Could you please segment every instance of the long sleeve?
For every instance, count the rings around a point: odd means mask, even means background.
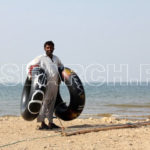
[[[64,66],[60,59],[59,60],[58,67],[64,67]]]

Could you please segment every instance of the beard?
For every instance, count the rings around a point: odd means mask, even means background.
[[[50,57],[52,56],[53,52],[54,51],[46,51],[46,55]]]

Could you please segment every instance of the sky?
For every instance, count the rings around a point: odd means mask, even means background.
[[[118,76],[122,78],[122,81],[135,81],[139,80],[146,81],[150,78],[149,72],[150,68],[150,46],[149,42],[150,36],[150,1],[146,0],[127,0],[123,1],[119,0],[75,0],[28,0],[24,1],[16,0],[7,0],[3,1],[0,1],[0,51],[1,55],[0,68],[0,82],[6,80],[15,69],[19,76],[13,75],[17,81],[26,76],[24,74],[25,70],[24,65],[37,56],[44,53],[43,46],[44,42],[50,40],[54,41],[55,45],[55,50],[54,54],[60,58],[64,65],[73,69],[76,71],[83,81],[97,81],[105,79],[106,80],[111,81]],[[15,66],[19,67],[17,70]]]

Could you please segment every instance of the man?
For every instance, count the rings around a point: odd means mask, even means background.
[[[44,45],[45,54],[40,56],[39,56],[30,62],[27,66],[28,77],[31,78],[31,73],[33,68],[38,66],[39,67],[43,68],[45,71],[46,72],[48,81],[45,94],[43,101],[43,103],[38,116],[37,118],[37,122],[41,122],[41,127],[40,125],[39,129],[48,129],[59,128],[59,126],[55,125],[53,122],[53,115],[54,107],[58,90],[59,79],[58,68],[59,67],[63,67],[63,65],[60,60],[57,56],[53,55],[54,49],[54,45],[53,41],[46,41]],[[49,121],[48,126],[45,122],[45,118],[47,118]]]

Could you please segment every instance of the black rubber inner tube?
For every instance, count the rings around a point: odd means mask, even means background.
[[[31,80],[28,78],[26,79],[23,90],[21,100],[21,115],[25,120],[30,121],[34,120],[38,115],[42,104],[42,102],[46,88],[47,80],[45,72],[43,69],[36,67],[32,70],[32,80]]]
[[[63,68],[65,69],[59,69],[60,75],[62,80],[66,85],[69,91],[70,95],[70,101],[69,106],[65,106],[67,105],[64,103],[60,94],[59,91],[57,96],[55,108],[55,115],[63,120],[68,121],[72,120],[76,118],[80,115],[83,110],[85,103],[85,94],[83,86],[81,81],[75,72],[68,68]]]

